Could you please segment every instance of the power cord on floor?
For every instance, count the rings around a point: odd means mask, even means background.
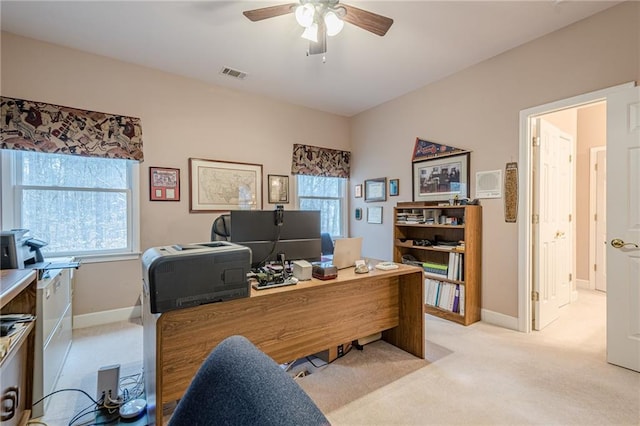
[[[47,395],[44,396],[32,404],[34,406],[42,402],[46,399],[58,393],[63,392],[72,391],[76,392],[80,392],[88,397],[94,404],[98,404],[98,401],[97,401],[90,396],[87,392],[81,389],[75,388],[67,388],[65,389],[60,389],[52,392]]]
[[[77,412],[69,421],[68,426],[73,426],[83,418],[88,415],[97,413],[105,409],[108,416],[115,415],[115,418],[99,423],[90,423],[93,425],[100,425],[113,423],[119,416],[118,411],[121,405],[130,400],[141,397],[144,393],[144,387],[143,372],[122,377],[119,382],[119,388],[122,394],[115,399],[103,396],[98,401],[91,397],[86,391],[76,388],[60,389],[52,392],[36,401],[33,406],[43,402],[46,399],[60,392],[80,392],[89,398],[91,404]],[[26,424],[31,425],[39,425],[48,426],[46,422],[35,420],[31,420]]]

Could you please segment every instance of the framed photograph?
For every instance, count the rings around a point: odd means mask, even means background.
[[[278,204],[283,203],[289,203],[289,176],[281,175],[268,175],[268,203],[274,203]]]
[[[149,167],[150,185],[150,201],[180,201],[180,169],[159,167]]]
[[[357,220],[361,220],[362,218],[362,208],[356,208],[355,211],[355,219]]]
[[[386,201],[386,193],[387,177],[383,178],[380,178],[365,180],[364,185],[364,194],[365,202],[369,202]]]
[[[207,212],[226,211],[238,209],[262,209],[262,164],[245,163],[189,158],[190,211],[191,212]]]
[[[399,179],[390,179],[389,182],[389,196],[398,196],[399,194]]]
[[[447,201],[457,196],[460,199],[469,198],[469,164],[470,152],[462,154],[454,155],[417,162],[413,163],[413,201]]]
[[[357,198],[361,198],[362,196],[362,184],[356,184],[354,190],[354,197]]]
[[[368,223],[377,224],[382,224],[382,206],[377,206],[375,207],[367,207],[367,221]]]

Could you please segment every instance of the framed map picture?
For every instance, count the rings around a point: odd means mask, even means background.
[[[249,210],[262,209],[262,164],[245,163],[189,158],[190,212],[212,212],[244,209]]]

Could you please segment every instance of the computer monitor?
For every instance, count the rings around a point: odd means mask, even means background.
[[[230,230],[230,241],[250,248],[252,252],[252,267],[256,268],[269,261],[277,261],[281,255],[286,260],[296,260],[319,261],[321,257],[320,211],[286,210],[235,210],[230,212],[229,220]],[[276,224],[279,219],[282,225]]]

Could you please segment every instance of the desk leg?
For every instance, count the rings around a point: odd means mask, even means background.
[[[399,276],[399,326],[383,332],[383,339],[388,342],[420,358],[425,359],[425,327],[424,296],[423,275],[421,271],[416,271],[416,273],[407,274]]]

